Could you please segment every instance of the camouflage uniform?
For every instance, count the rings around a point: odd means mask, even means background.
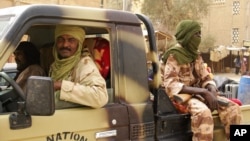
[[[172,54],[168,58],[166,63],[164,67],[162,67],[162,72],[163,86],[166,92],[170,97],[170,98],[179,93],[184,85],[193,87],[197,87],[204,88],[208,84],[216,85],[212,79],[212,75],[204,64],[202,57],[200,56],[194,61],[196,62],[180,65],[179,66]],[[191,114],[191,128],[193,132],[193,141],[208,141],[213,140],[213,132],[214,124],[212,114],[210,110],[205,103],[196,98],[190,98],[185,104],[189,113]],[[226,107],[219,106],[217,110],[222,123],[225,125],[225,130],[228,138],[230,130],[229,131],[230,124],[239,124],[241,119],[241,113],[239,106],[226,98],[225,98],[230,104]]]
[[[96,108],[102,107],[104,105],[108,102],[108,95],[107,93],[105,80],[103,78],[95,65],[95,64],[91,57],[87,56],[81,58],[81,59],[72,71],[68,77],[63,80],[62,81],[62,86],[61,90],[56,91],[55,95],[56,107],[58,109],[71,107],[75,107],[81,105],[79,104],[84,105]]]
[[[55,30],[55,37],[56,43],[53,49],[54,62],[52,64],[50,68],[50,72],[49,74],[54,81],[54,82],[58,81],[62,83],[60,89],[55,92],[55,100],[57,110],[61,108],[73,107],[81,105],[88,106],[94,108],[99,108],[105,105],[108,101],[108,95],[106,87],[106,83],[104,79],[100,73],[89,53],[87,49],[83,49],[83,43],[85,39],[85,31],[81,27],[61,25],[58,25]],[[61,59],[58,54],[58,39],[62,37],[62,35],[69,35],[77,40],[77,50],[71,56]],[[65,43],[61,45],[66,48]]]

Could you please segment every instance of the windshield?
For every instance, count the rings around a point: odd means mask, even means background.
[[[0,38],[2,38],[3,34],[6,32],[7,28],[11,23],[11,22],[14,18],[14,15],[7,15],[5,16],[0,16]]]

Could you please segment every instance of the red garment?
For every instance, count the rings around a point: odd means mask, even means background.
[[[110,70],[110,48],[109,41],[106,40],[106,39],[98,37],[98,38],[94,39],[96,40],[96,42],[93,48],[94,52],[94,58],[98,68],[102,76],[106,79],[108,77]]]
[[[239,99],[231,98],[230,100],[239,105],[240,107],[242,105],[241,101]]]

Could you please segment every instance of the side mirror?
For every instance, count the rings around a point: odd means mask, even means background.
[[[53,81],[50,77],[34,76],[30,76],[27,82],[26,97],[26,109],[29,114],[33,115],[37,115],[44,116],[53,115],[55,111],[55,107],[54,90]]]

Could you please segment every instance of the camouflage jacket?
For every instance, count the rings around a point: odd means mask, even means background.
[[[72,72],[68,77],[67,79],[62,81],[61,91],[56,91],[55,95],[56,99],[56,108],[58,109],[62,108],[75,107],[81,105],[83,105],[95,108],[99,108],[105,105],[108,101],[108,95],[106,87],[106,83],[104,79],[101,75],[94,62],[91,57],[87,56],[86,56],[81,59],[77,65],[72,71]]]
[[[201,56],[199,55],[195,61],[191,63],[180,65],[179,66],[177,62],[173,55],[170,55],[168,59],[167,60],[166,64],[162,65],[161,67],[162,81],[162,85],[165,89],[166,92],[171,98],[173,94],[179,94],[179,93],[182,89],[183,85],[195,87],[199,87],[204,88],[207,84],[211,84],[216,85],[214,81],[213,80],[213,76],[206,64],[203,60]]]

